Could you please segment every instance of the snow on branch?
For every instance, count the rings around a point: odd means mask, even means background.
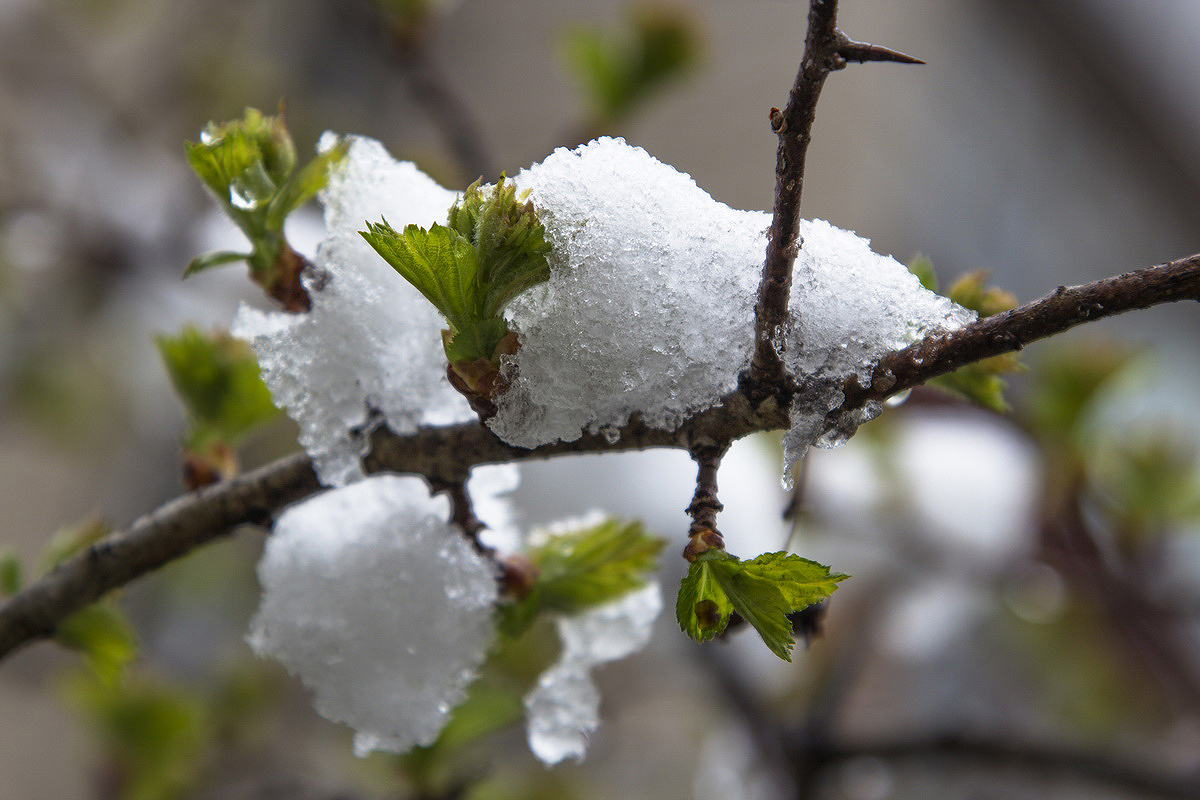
[[[65,618],[117,588],[245,524],[264,525],[287,506],[321,490],[309,457],[297,454],[241,476],[173,500],[92,546],[0,604],[0,658],[32,640],[50,635]],[[844,414],[972,362],[1016,349],[1084,323],[1168,302],[1200,299],[1200,258],[1199,254],[1075,287],[1060,287],[1041,299],[941,335],[932,336],[883,356],[866,389],[848,382],[845,400],[828,414]],[[615,442],[598,433],[530,449],[509,446],[477,422],[421,428],[403,435],[379,427],[372,433],[363,466],[367,473],[396,472],[452,480],[474,465],[549,458],[567,454],[629,451],[658,447],[689,449],[693,441],[736,439],[754,432],[787,428],[791,392],[784,387],[755,404],[741,390],[730,393],[717,405],[689,418],[675,430],[653,429],[636,417],[622,427]]]

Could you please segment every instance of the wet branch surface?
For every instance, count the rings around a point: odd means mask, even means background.
[[[308,457],[299,454],[173,500],[96,543],[0,604],[0,658],[31,640],[49,636],[63,620],[111,591],[245,524],[267,526],[283,508],[322,490]],[[1010,351],[1090,321],[1167,302],[1200,299],[1200,254],[1076,287],[1060,287],[1043,298],[943,335],[930,337],[882,358],[867,388],[850,381],[843,406],[831,412],[831,418],[979,360]],[[765,398],[752,400],[745,390],[729,394],[720,405],[697,414],[674,431],[651,428],[636,418],[625,426],[614,444],[597,434],[527,450],[507,445],[479,423],[424,429],[402,436],[381,428],[372,433],[370,454],[362,462],[368,473],[388,472],[423,475],[433,486],[455,484],[475,465],[550,458],[570,454],[628,451],[662,447],[693,451],[697,442],[730,442],[754,432],[785,429],[793,389],[780,380]]]

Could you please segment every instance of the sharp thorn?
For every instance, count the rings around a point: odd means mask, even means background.
[[[890,62],[912,64],[926,64],[923,60],[892,49],[877,45],[847,39],[838,47],[838,55],[847,62],[865,63],[869,61]]]

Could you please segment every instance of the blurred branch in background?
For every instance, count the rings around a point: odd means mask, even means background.
[[[485,137],[472,111],[433,56],[430,47],[443,7],[450,5],[450,0],[372,0],[383,15],[393,46],[393,52],[412,98],[436,127],[458,164],[465,184],[479,178],[489,182],[499,177],[499,169],[488,149]]]

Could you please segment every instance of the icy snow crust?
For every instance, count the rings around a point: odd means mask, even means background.
[[[257,570],[264,594],[247,638],[256,653],[279,660],[314,692],[316,709],[327,718],[354,727],[356,754],[377,750],[400,752],[434,741],[481,664],[494,636],[492,609],[498,595],[494,565],[476,553],[459,530],[447,523],[448,503],[444,497],[431,497],[422,480],[413,477],[379,476],[317,496],[286,511],[278,520]]]
[[[619,139],[602,138],[571,151],[562,149],[516,176],[518,187],[529,190],[552,245],[550,281],[513,301],[510,322],[521,333],[521,349],[505,368],[513,381],[490,425],[503,440],[524,447],[577,439],[585,431],[615,435],[635,412],[651,427],[673,429],[688,416],[718,403],[748,365],[753,343],[753,309],[770,215],[736,210],[712,199],[687,176]],[[323,193],[328,233],[318,252],[312,311],[303,317],[240,310],[234,331],[252,341],[274,398],[300,423],[301,438],[325,484],[342,485],[360,477],[366,433],[382,419],[396,433],[473,419],[467,403],[448,385],[439,337],[444,323],[432,306],[375,254],[357,233],[367,222],[385,218],[395,227],[444,221],[454,196],[407,163],[396,162],[374,140],[354,139],[349,155]],[[960,327],[973,315],[925,289],[900,263],[871,251],[866,240],[818,220],[801,225],[803,241],[794,272],[790,309],[796,322],[781,337],[787,367],[811,389],[796,400],[784,450],[790,462],[812,444],[835,445],[880,410],[873,406],[826,424],[824,415],[842,401],[840,386],[852,375],[866,382],[880,356],[929,333]]]
[[[789,308],[793,323],[785,335],[784,362],[790,373],[807,382],[810,389],[796,398],[791,409],[791,427],[784,439],[785,473],[812,443],[827,448],[843,443],[861,423],[878,416],[882,408],[878,403],[840,416],[830,428],[824,416],[843,401],[842,385],[852,376],[867,385],[880,358],[927,335],[956,329],[975,319],[975,314],[924,288],[913,274],[892,258],[872,251],[868,240],[819,220],[801,222],[802,245],[795,263]]]
[[[616,600],[573,616],[560,617],[556,622],[562,650],[558,661],[540,676],[536,686],[524,699],[527,716],[527,737],[531,752],[547,765],[554,765],[568,758],[581,760],[586,752],[589,734],[599,726],[599,691],[591,677],[591,671],[599,665],[624,658],[645,647],[650,638],[654,622],[662,607],[661,590],[656,582]]]
[[[322,484],[338,487],[363,476],[360,460],[367,448],[367,435],[379,419],[369,415],[374,408],[393,431],[404,434],[422,425],[450,424],[475,418],[467,403],[447,382],[440,333],[445,324],[436,309],[372,250],[357,232],[382,216],[397,225],[443,223],[456,194],[439,186],[409,162],[397,162],[374,140],[354,138],[347,159],[335,170],[320,198],[324,205],[327,234],[316,255],[317,275],[307,283],[314,307],[305,315],[266,313],[242,306],[233,325],[233,334],[252,343],[273,398],[300,425],[300,443],[311,456]]]
[[[529,447],[624,425],[638,411],[650,427],[672,429],[690,414],[711,406],[735,387],[738,374],[748,363],[753,337],[753,307],[768,215],[735,210],[715,201],[688,176],[618,139],[603,138],[572,151],[561,149],[516,177],[517,187],[529,189],[552,248],[550,281],[514,301],[511,316],[523,339],[516,359],[517,377],[489,425],[508,443]]]

